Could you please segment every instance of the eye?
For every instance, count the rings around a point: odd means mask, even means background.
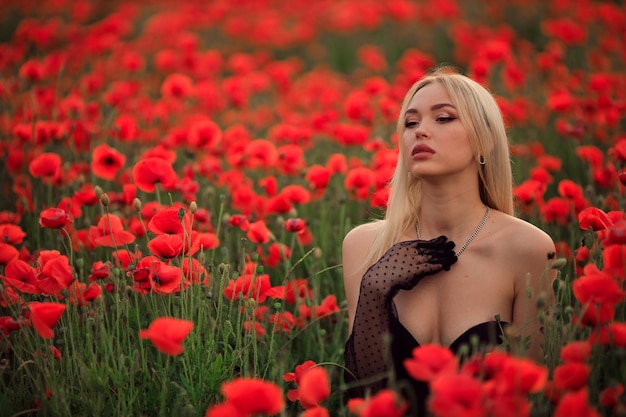
[[[414,120],[408,120],[406,121],[405,122],[405,128],[410,128],[418,126],[418,121]]]
[[[436,118],[436,121],[440,123],[447,123],[452,121],[456,119],[455,117],[449,116],[440,116]]]

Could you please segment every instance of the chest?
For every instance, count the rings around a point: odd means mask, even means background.
[[[500,261],[497,255],[498,249],[487,243],[469,248],[460,256],[458,261],[450,270],[426,277],[412,289],[408,291],[401,291],[394,299],[400,322],[421,342],[444,343],[453,339],[465,330],[480,323],[491,321],[498,315],[503,321],[511,321],[514,295],[514,272],[506,262]]]

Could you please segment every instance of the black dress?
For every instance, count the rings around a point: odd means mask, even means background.
[[[429,393],[428,383],[415,380],[409,375],[404,366],[405,359],[411,358],[413,350],[420,345],[402,324],[393,316],[390,323],[391,345],[391,353],[393,360],[393,367],[397,384],[403,395],[410,405],[411,415],[420,416],[425,416],[426,403]],[[448,346],[455,355],[460,355],[462,350],[467,349],[465,358],[473,352],[502,344],[502,330],[508,323],[493,321],[488,321],[476,325],[467,330]]]

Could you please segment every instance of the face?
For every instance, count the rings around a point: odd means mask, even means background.
[[[422,178],[452,175],[467,171],[476,171],[476,164],[466,131],[459,118],[457,109],[453,105],[443,86],[437,82],[433,82],[419,89],[410,102],[404,116],[404,129],[402,140],[404,162],[407,168],[414,176]]]

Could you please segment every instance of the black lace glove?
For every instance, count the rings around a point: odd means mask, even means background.
[[[396,312],[391,302],[399,290],[410,290],[424,277],[450,268],[458,259],[453,249],[455,244],[443,235],[430,241],[416,240],[400,242],[394,245],[373,265],[367,270],[362,279],[352,332],[346,344],[345,354],[346,382],[359,381],[359,386],[350,390],[350,396],[363,397],[368,387],[373,393],[386,386],[386,372],[391,366],[386,359],[384,337],[389,331],[390,315]]]

